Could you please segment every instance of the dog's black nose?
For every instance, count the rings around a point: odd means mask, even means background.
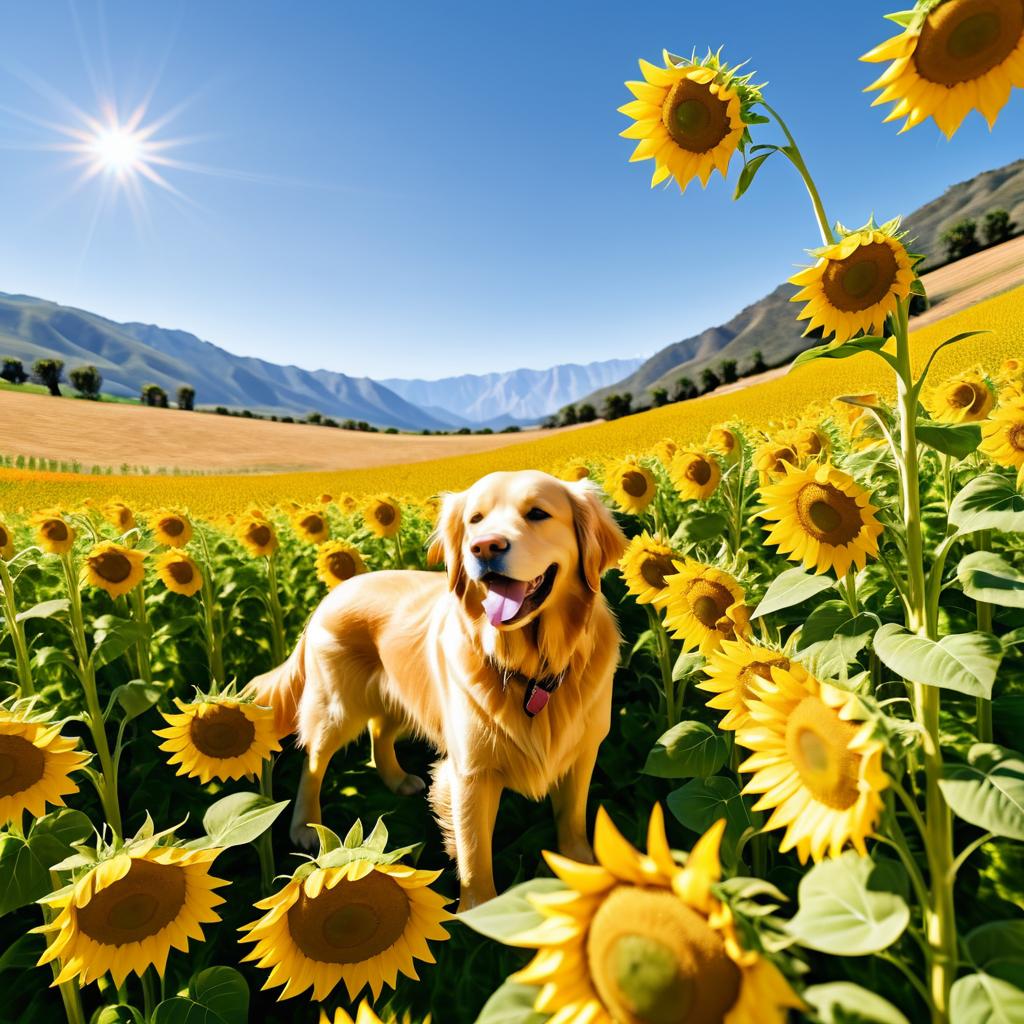
[[[475,540],[471,545],[471,552],[479,559],[488,560],[507,551],[510,545],[507,538],[497,535],[485,535]]]

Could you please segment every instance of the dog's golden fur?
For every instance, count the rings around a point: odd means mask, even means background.
[[[423,790],[424,782],[402,770],[393,747],[397,737],[411,732],[429,740],[442,755],[434,770],[430,798],[459,868],[462,910],[492,897],[491,838],[501,790],[506,787],[535,799],[552,795],[560,850],[582,860],[591,856],[586,834],[586,799],[597,750],[610,725],[612,679],[618,659],[619,631],[600,591],[600,575],[622,555],[624,537],[589,482],[568,483],[539,472],[491,473],[466,491],[445,496],[430,554],[432,562],[444,559],[448,572],[384,571],[357,576],[334,589],[317,608],[295,650],[282,666],[252,681],[249,688],[261,702],[274,706],[281,732],[296,731],[307,756],[292,823],[293,840],[311,846],[315,836],[307,824],[320,822],[319,790],[330,756],[369,727],[376,766],[386,784],[400,794]],[[512,579],[531,580],[557,565],[547,595],[515,621],[494,627],[483,609],[484,585],[476,580],[486,570],[472,549],[484,535],[503,541],[501,571]],[[560,677],[560,685],[536,717],[529,718],[522,707],[527,679]]]

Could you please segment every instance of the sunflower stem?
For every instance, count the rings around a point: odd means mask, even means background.
[[[216,695],[225,684],[221,635],[215,621],[215,612],[212,585],[210,578],[211,568],[209,561],[204,567],[203,580],[200,597],[201,604],[203,608],[206,646],[208,656],[211,687],[211,692]]]
[[[662,681],[662,691],[665,699],[667,728],[671,728],[678,722],[680,710],[676,692],[676,684],[674,680],[669,639],[663,624],[655,610],[649,604],[644,606],[646,610],[650,627],[656,641],[657,659]]]
[[[130,604],[131,615],[134,620],[142,629],[143,635],[135,644],[139,670],[139,677],[148,684],[152,684],[152,675],[149,646],[149,630],[144,591],[145,583],[142,579],[131,593]]]
[[[85,1024],[86,1020],[77,977],[62,983],[58,987],[64,1007],[68,1024]],[[49,871],[52,891],[60,889],[63,884],[58,873]],[[54,959],[49,963],[55,980],[61,973],[62,965],[60,959]],[[50,924],[55,916],[47,906],[41,904],[42,915],[45,924]]]
[[[147,968],[140,976],[141,985],[143,994],[144,1016],[145,1021],[149,1022],[151,1020],[156,1007],[155,995],[151,970]]]
[[[395,549],[395,569],[404,569],[404,554],[401,541],[401,525],[394,535]]]
[[[280,665],[284,660],[284,649],[285,645],[284,634],[283,616],[278,589],[278,580],[275,554],[266,555],[268,578],[268,597],[271,613],[271,652],[274,666]]]
[[[993,737],[992,704],[991,700],[979,695],[976,699],[976,729],[978,741],[984,743],[991,743]],[[978,632],[991,633],[993,628],[993,605],[979,600],[976,604],[976,620]],[[991,535],[988,530],[977,532],[976,551],[991,551]]]
[[[29,697],[35,693],[29,654],[23,623],[18,620],[16,601],[13,581],[5,561],[0,555],[0,589],[2,593],[5,622],[14,646],[19,692],[20,697]]]
[[[275,873],[274,857],[270,833],[269,829],[262,833],[255,843],[260,866],[262,896],[267,897],[272,892]],[[259,793],[269,801],[273,799],[272,775],[273,771],[273,757],[269,756],[263,763],[261,767],[259,782]]]

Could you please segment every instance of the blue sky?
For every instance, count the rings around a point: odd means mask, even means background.
[[[830,217],[852,224],[908,211],[957,181],[1018,158],[1024,131],[1024,100],[1018,90],[991,135],[975,113],[949,144],[930,122],[900,137],[860,91],[878,72],[855,58],[891,32],[882,16],[893,3],[630,3],[581,0],[514,4],[286,2],[22,2],[0,13],[0,290],[36,295],[110,316],[189,330],[232,351],[358,375],[431,377],[652,353],[666,344],[724,320],[780,282],[818,237],[800,183],[782,161],[769,162],[741,203],[717,175],[706,191],[649,190],[650,163],[627,164],[631,144],[616,135],[629,121],[617,113],[639,58],[724,44],[727,60],[750,58],[772,104],[786,116],[826,197]],[[126,111],[152,91],[151,118],[189,102],[158,137],[192,139],[172,152],[178,160],[218,170],[217,175],[168,168],[166,177],[187,201],[149,185],[141,218],[102,175],[72,191],[78,173],[43,122],[70,122],[58,94],[91,114],[110,96]]]

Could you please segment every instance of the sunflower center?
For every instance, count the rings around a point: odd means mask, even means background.
[[[65,542],[68,538],[68,529],[66,524],[60,519],[52,519],[44,522],[41,528],[41,530],[45,537],[52,542]]]
[[[410,912],[409,900],[405,892],[394,880],[378,871],[372,871],[369,875],[356,881],[341,881],[333,889],[324,888],[315,899],[307,897],[303,887],[296,902],[288,912],[288,925],[292,938],[305,955],[320,962],[344,964],[363,962],[390,948],[403,935]]]
[[[395,509],[390,504],[379,504],[374,511],[374,518],[383,526],[389,526],[394,522],[396,515]]]
[[[791,713],[787,721],[785,743],[788,756],[808,789],[817,800],[836,810],[846,810],[856,802],[858,797],[859,755],[848,748],[857,731],[854,725],[841,719],[836,711],[829,707],[818,697],[810,696],[801,700]]]
[[[966,409],[970,410],[974,405],[977,398],[975,390],[969,383],[962,382],[951,388],[948,397],[949,404],[958,409]]]
[[[687,151],[700,154],[708,152],[718,146],[730,131],[730,120],[728,114],[728,104],[710,91],[709,85],[696,82],[684,78],[675,84],[667,95],[663,107],[662,119],[666,129],[677,144]]]
[[[240,709],[226,705],[218,705],[206,714],[193,717],[190,723],[190,738],[195,747],[206,756],[221,759],[241,756],[249,750],[255,736],[255,726]]]
[[[687,478],[699,485],[703,486],[707,484],[711,478],[712,474],[711,466],[703,459],[691,461],[687,467],[686,474]]]
[[[733,604],[733,597],[726,587],[716,582],[705,580],[696,580],[691,586],[688,597],[692,613],[699,622],[708,629],[715,629],[720,620],[727,615],[728,608]]]
[[[300,522],[301,527],[308,532],[314,534],[323,532],[325,528],[323,518],[316,514],[311,514],[303,518]]]
[[[160,528],[166,535],[173,537],[179,537],[184,531],[184,523],[176,517],[161,519]]]
[[[640,567],[640,576],[651,586],[660,590],[666,586],[666,577],[677,572],[670,555],[655,555],[651,554],[646,557]]]
[[[815,483],[804,484],[798,493],[796,501],[797,516],[804,530],[818,541],[835,546],[847,545],[857,537],[862,527],[860,509],[855,500],[831,484]]]
[[[339,579],[345,580],[350,578],[356,574],[356,564],[351,554],[346,551],[337,551],[332,553],[327,560],[328,567],[332,575]]]
[[[186,875],[181,867],[135,858],[126,876],[96,893],[77,913],[79,929],[88,937],[101,944],[118,946],[141,941],[155,935],[176,918],[186,902]]]
[[[106,551],[90,557],[89,562],[90,566],[96,574],[106,581],[113,583],[121,583],[130,576],[132,567],[131,562],[124,554],[114,551]]]
[[[787,671],[791,668],[789,658],[781,657],[767,661],[754,661],[745,666],[738,674],[743,698],[747,700],[757,699],[758,695],[753,688],[753,683],[757,680],[772,683],[772,677],[771,668],[777,667]]]
[[[1024,452],[1024,424],[1020,423],[1014,423],[1008,430],[1006,434],[1006,439],[1009,446],[1017,452]]]
[[[170,562],[167,566],[167,570],[176,583],[180,585],[187,585],[193,582],[194,576],[193,568],[189,562],[183,560]]]
[[[261,524],[251,526],[248,531],[248,536],[251,541],[259,547],[264,547],[271,541],[271,534],[270,527],[266,525]]]
[[[4,527],[0,526],[0,548],[5,547],[9,542],[10,536],[7,531]]]
[[[832,306],[845,312],[858,312],[866,310],[877,304],[886,296],[896,280],[898,268],[895,256],[891,247],[883,242],[862,244],[852,253],[843,259],[829,260],[823,274],[822,283],[825,294]]]
[[[800,435],[801,442],[806,452],[811,456],[816,456],[821,453],[823,446],[822,437],[814,430],[807,430]]]
[[[701,916],[669,891],[620,885],[607,897],[595,914],[587,936],[586,954],[593,984],[611,1017],[626,1024],[720,1024],[737,999],[742,979],[740,971],[726,953],[722,939]]]
[[[21,735],[0,735],[0,799],[27,790],[40,780],[45,772],[45,753]]]
[[[913,57],[918,73],[926,80],[949,87],[979,78],[1003,63],[1019,44],[1024,26],[1024,4],[1019,0],[950,0],[931,11],[923,24]]]
[[[797,452],[792,447],[786,446],[774,449],[770,454],[770,472],[780,474],[785,472],[785,463],[795,464],[798,460]]]

